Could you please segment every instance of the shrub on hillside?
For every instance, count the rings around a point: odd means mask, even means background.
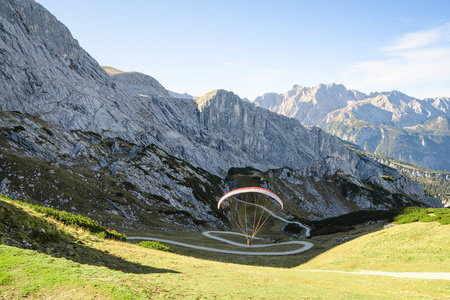
[[[438,222],[442,225],[446,225],[450,224],[450,209],[446,208],[430,208],[412,207],[408,207],[404,209],[394,218],[394,222],[398,224],[405,224],[415,222]]]
[[[48,207],[30,204],[25,202],[17,201],[16,202],[22,205],[27,206],[38,212],[43,214],[47,217],[52,217],[66,225],[82,228],[87,230],[95,234],[100,237],[105,238],[113,239],[121,241],[126,241],[126,235],[119,233],[114,230],[109,230],[100,225],[95,221],[90,218],[85,216],[72,214],[65,211],[61,211]]]
[[[156,241],[143,241],[139,243],[136,245],[143,247],[151,249],[163,251],[173,253],[175,252],[172,249],[165,245],[160,242]]]
[[[387,181],[394,182],[395,180],[395,178],[389,175],[383,175],[380,177]]]

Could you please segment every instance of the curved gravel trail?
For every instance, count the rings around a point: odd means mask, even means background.
[[[272,255],[270,256],[283,255],[290,255],[300,253],[308,250],[313,247],[313,244],[309,242],[297,241],[293,241],[278,243],[262,245],[253,245],[250,247],[246,244],[241,243],[237,243],[229,240],[211,235],[211,233],[240,235],[244,236],[246,235],[242,234],[233,232],[213,231],[207,231],[202,233],[204,235],[210,238],[218,240],[235,246],[248,248],[259,248],[282,245],[293,244],[302,245],[303,247],[294,250],[278,252],[267,252],[245,251],[229,250],[200,246],[179,242],[164,239],[149,237],[129,237],[126,239],[133,240],[145,240],[158,241],[170,244],[196,249],[220,253],[242,255],[254,255],[265,256]]]
[[[294,250],[278,252],[278,251],[267,252],[245,251],[228,250],[194,245],[190,244],[152,237],[138,237],[127,237],[128,240],[144,240],[157,241],[189,248],[197,249],[214,252],[221,253],[241,255],[252,255],[267,256],[288,255],[297,254],[308,250],[313,247],[313,243],[302,241],[291,241],[278,243],[259,245],[252,245],[251,248],[261,248],[274,246],[294,244],[298,245],[302,245],[302,247]],[[241,233],[221,231],[206,231],[201,233],[207,237],[239,247],[244,247],[248,249],[250,248],[247,244],[234,242],[227,239],[212,235],[212,233],[221,234],[228,234],[244,236],[245,237],[246,235]],[[272,217],[273,217],[287,223],[294,223],[304,228],[306,237],[310,235],[310,228],[301,223],[293,221],[289,221],[272,213]],[[261,205],[256,205],[269,212],[271,212]],[[255,237],[252,239],[259,239],[261,238]]]

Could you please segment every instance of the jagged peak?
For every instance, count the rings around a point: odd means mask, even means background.
[[[114,68],[115,67],[103,66],[102,67],[110,76],[113,75],[121,74],[125,73],[129,73],[131,72],[127,72]]]
[[[197,104],[200,111],[202,111],[204,107],[208,105],[211,101],[220,101],[224,99],[235,98],[241,100],[238,96],[231,91],[228,91],[224,89],[216,89],[200,97],[194,99],[194,100]]]
[[[202,96],[195,99],[196,101],[198,100],[200,101],[204,99],[210,99],[218,97],[222,97],[226,95],[232,95],[240,99],[240,97],[234,93],[234,92],[223,89],[216,89]]]
[[[317,86],[320,88],[332,89],[335,88],[343,88],[347,89],[346,88],[345,86],[341,84],[331,83],[326,84],[322,83],[321,83]]]
[[[111,77],[113,81],[120,84],[122,88],[126,89],[131,86],[138,90],[138,94],[141,95],[148,96],[149,94],[156,95],[164,97],[172,97],[168,90],[164,88],[158,80],[151,76],[138,72],[133,71],[131,72],[127,72],[111,67],[105,66],[101,68],[103,68],[107,74]],[[123,86],[124,84],[127,86]]]
[[[401,102],[403,102],[407,104],[414,100],[418,100],[417,99],[409,96],[397,90],[393,90],[393,91],[377,93],[371,93],[368,98],[371,98],[384,102],[397,105],[401,104]]]
[[[355,90],[350,90],[346,88],[343,84],[331,83],[326,84],[324,83],[319,83],[318,85],[311,87],[303,87],[300,85],[295,84],[290,91],[289,91],[285,94],[291,96],[302,92],[306,92],[308,91],[314,93],[326,91],[336,91],[356,93],[361,93]]]

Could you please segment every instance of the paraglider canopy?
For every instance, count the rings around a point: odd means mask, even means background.
[[[250,246],[252,245],[251,241],[260,230],[269,223],[270,217],[275,209],[283,209],[283,202],[276,194],[266,189],[258,187],[246,187],[244,188],[238,188],[227,193],[218,201],[218,209],[222,208],[228,214],[230,218],[244,234],[247,240],[247,244]]]
[[[274,199],[280,204],[282,210],[283,208],[283,203],[281,199],[274,193],[266,189],[258,187],[247,187],[243,188],[239,188],[231,191],[227,193],[219,200],[218,205],[219,210],[220,206],[224,200],[231,196],[243,193],[253,193],[251,192],[260,193],[266,195]]]

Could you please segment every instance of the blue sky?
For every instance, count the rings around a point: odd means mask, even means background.
[[[251,100],[267,92],[285,93],[295,84],[303,86],[314,86],[320,83],[343,83],[347,88],[367,92],[398,90],[417,98],[450,96],[450,1],[397,1],[393,0],[278,1],[211,1],[91,0],[37,0],[69,28],[73,35],[80,43],[101,65],[110,66],[126,71],[137,71],[153,76],[169,90],[200,96],[215,89],[224,88]]]

